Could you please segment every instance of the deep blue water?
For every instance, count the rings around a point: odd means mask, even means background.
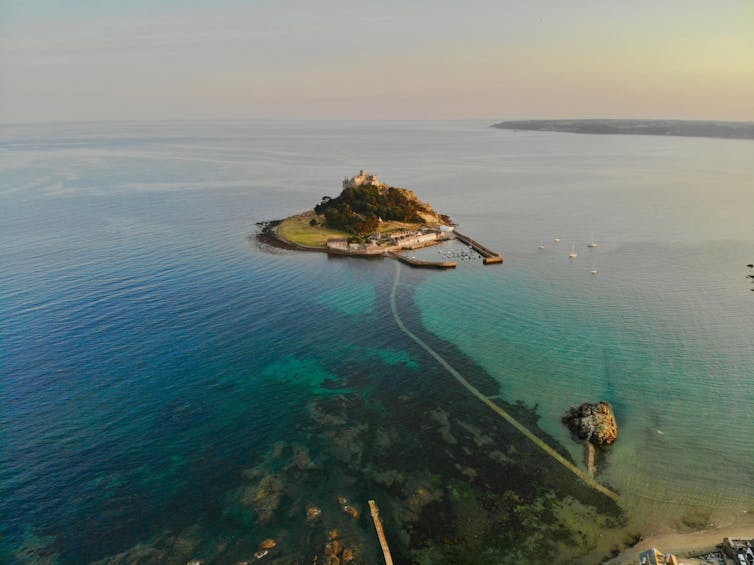
[[[398,414],[391,450],[411,427],[389,403],[412,391],[429,403],[464,392],[433,384],[438,368],[397,330],[386,303],[396,268],[392,262],[347,260],[276,250],[255,242],[256,222],[290,215],[339,190],[339,179],[361,168],[375,170],[389,183],[409,187],[460,223],[462,229],[507,255],[503,268],[468,262],[452,273],[403,272],[399,293],[407,320],[426,334],[451,362],[494,379],[507,402],[535,406],[540,428],[580,463],[580,450],[558,423],[561,412],[574,403],[605,398],[616,405],[623,436],[608,457],[603,479],[625,494],[626,517],[639,529],[700,508],[715,515],[742,510],[754,497],[754,347],[754,295],[745,265],[754,259],[750,216],[754,206],[754,152],[750,142],[504,132],[476,123],[180,123],[5,126],[0,131],[2,384],[0,390],[0,527],[3,561],[88,562],[144,546],[143,563],[197,556],[222,560],[249,555],[264,536],[282,540],[278,562],[303,559],[300,548],[324,543],[301,519],[303,504],[316,503],[327,512],[338,494],[359,500],[363,515],[370,491],[360,477],[378,476],[352,437],[311,421],[313,399],[347,398],[382,439],[380,415]],[[307,474],[282,461],[301,447],[324,472],[305,489],[290,482],[268,520],[254,499],[262,472]],[[352,536],[366,563],[379,559],[369,524],[362,517]],[[394,466],[406,475],[405,492],[416,488],[423,473],[409,453]],[[441,412],[416,410],[414,425],[443,421]],[[428,484],[454,484],[434,465]],[[388,485],[382,499],[388,507],[401,497]],[[565,258],[572,242],[580,247],[578,263]],[[401,536],[403,556],[419,549]],[[592,251],[583,245],[594,233],[601,245]],[[359,415],[349,412],[353,433],[359,435]],[[468,411],[466,425],[481,426],[481,419]],[[531,475],[531,483],[549,484],[545,476]],[[456,512],[463,503],[446,494]],[[667,459],[684,462],[668,470]]]

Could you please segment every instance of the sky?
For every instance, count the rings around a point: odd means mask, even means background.
[[[0,0],[0,123],[66,121],[190,119],[420,119],[657,118],[737,120],[754,121],[754,0],[465,0]]]

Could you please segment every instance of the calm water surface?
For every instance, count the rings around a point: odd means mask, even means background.
[[[503,562],[528,555],[500,532],[543,531],[560,544],[544,549],[591,563],[639,532],[662,526],[715,520],[750,508],[754,497],[754,289],[746,264],[754,262],[754,144],[746,141],[628,136],[591,136],[494,130],[479,122],[315,123],[249,122],[3,126],[0,130],[2,373],[0,388],[0,560],[12,562],[184,562],[192,556],[222,562],[249,558],[266,536],[279,540],[269,562],[307,562],[325,546],[327,530],[337,527],[363,563],[380,561],[365,502],[377,497],[399,557],[420,562]],[[255,243],[256,222],[291,215],[339,191],[339,180],[363,167],[390,183],[409,187],[505,258],[502,268],[464,260],[454,272],[402,271],[398,294],[402,317],[460,371],[481,379],[541,435],[583,467],[583,452],[559,422],[564,410],[583,401],[609,400],[616,408],[621,438],[600,460],[599,479],[622,493],[622,514],[586,493],[555,467],[537,469],[539,455],[475,404],[435,362],[398,331],[387,301],[397,267],[390,261],[339,260],[272,249]],[[362,512],[355,521],[340,510],[342,495]],[[305,508],[314,504],[324,510],[320,521],[306,522]],[[419,254],[438,258],[435,247]]]

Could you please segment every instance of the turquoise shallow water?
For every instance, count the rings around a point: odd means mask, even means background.
[[[625,139],[550,135],[541,144],[569,143],[530,168],[525,188],[480,190],[478,195],[493,211],[474,215],[473,221],[495,246],[506,251],[506,268],[499,272],[483,270],[434,278],[416,290],[425,325],[436,334],[459,345],[500,381],[504,396],[539,405],[543,428],[568,446],[567,436],[558,419],[567,406],[599,397],[614,403],[621,426],[621,441],[614,446],[603,476],[654,521],[666,520],[679,512],[672,502],[722,509],[748,508],[754,496],[751,463],[754,459],[754,350],[751,330],[752,306],[745,266],[752,251],[750,224],[753,179],[751,146],[688,139],[676,144],[662,138],[643,138],[638,146]],[[565,178],[556,186],[541,186],[540,169],[557,169]],[[593,236],[600,244],[594,249],[585,245]],[[566,258],[575,243],[579,258]],[[452,302],[437,299],[452,294]]]
[[[495,539],[482,522],[496,524],[497,533],[539,529],[581,554],[612,549],[593,541],[547,531],[548,488],[566,503],[559,509],[597,528],[604,524],[581,504],[611,513],[550,469],[535,470],[536,455],[481,410],[394,326],[387,300],[396,267],[389,261],[356,261],[280,251],[248,239],[258,221],[286,216],[338,191],[339,178],[360,168],[374,170],[387,182],[409,187],[507,259],[501,268],[464,260],[454,272],[402,271],[398,303],[407,322],[460,370],[497,389],[506,402],[535,408],[519,415],[579,464],[583,454],[558,421],[567,406],[587,400],[608,399],[616,407],[621,437],[602,462],[600,478],[622,493],[625,511],[619,534],[709,511],[713,518],[752,507],[754,479],[754,295],[746,264],[753,262],[754,148],[750,142],[507,132],[478,123],[257,123],[3,126],[0,156],[3,365],[0,393],[0,529],[3,560],[79,563],[121,555],[123,562],[158,562],[198,556],[225,561],[247,558],[265,536],[280,540],[276,562],[294,562],[323,549],[325,530],[338,526],[367,563],[380,555],[364,515],[366,498],[378,497],[399,556],[430,562],[461,562],[499,544],[515,554],[515,541]],[[338,511],[337,495],[359,503],[363,516],[353,523]],[[314,527],[301,517],[307,505],[321,505],[325,518]],[[573,243],[580,257],[566,259]],[[592,236],[600,247],[585,247]]]

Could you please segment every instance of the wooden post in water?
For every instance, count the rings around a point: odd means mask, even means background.
[[[379,510],[374,500],[369,500],[368,502],[375,527],[379,539],[386,565],[393,565],[393,563],[388,544],[387,542],[379,515]]]

